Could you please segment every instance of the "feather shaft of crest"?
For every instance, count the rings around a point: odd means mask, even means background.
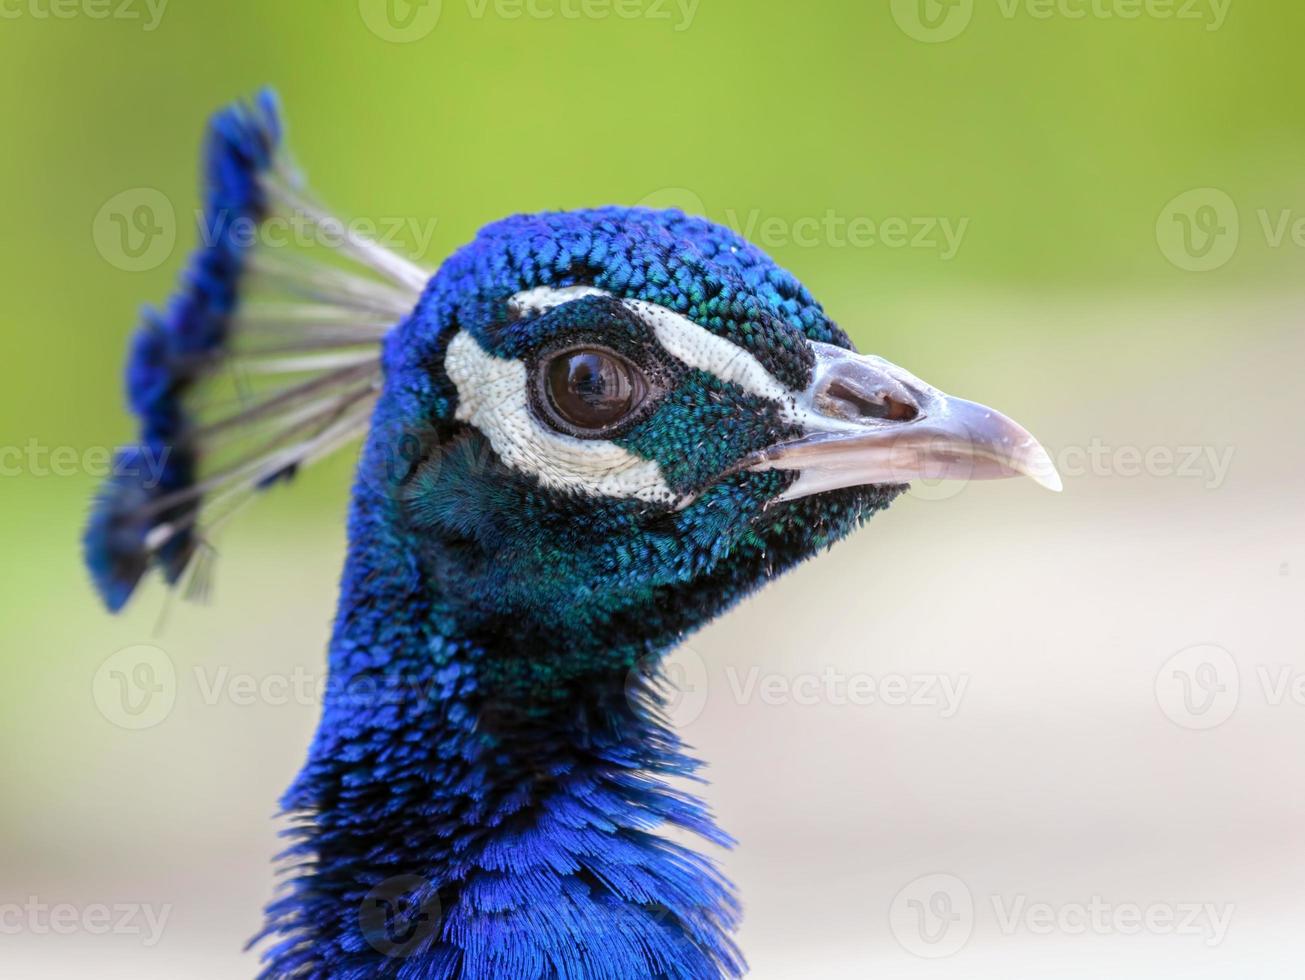
[[[272,176],[267,180],[267,188],[272,198],[280,207],[303,216],[314,223],[327,235],[338,242],[341,251],[402,287],[421,292],[430,278],[430,272],[391,251],[351,229],[342,221],[294,189],[282,179]]]
[[[374,336],[359,336],[333,333],[328,330],[322,331],[320,335],[315,332],[300,339],[281,339],[276,342],[246,346],[239,352],[243,358],[251,358],[275,354],[296,353],[327,349],[336,350],[342,347],[353,347],[378,344],[383,338],[388,329],[384,330],[377,329]]]
[[[341,306],[300,304],[249,304],[233,318],[232,329],[238,331],[253,331],[284,329],[289,330],[297,328],[307,330],[336,326],[342,329],[356,327],[360,324],[368,326],[383,322],[391,326],[393,321],[381,320],[380,316],[365,316],[363,311]],[[369,335],[364,339],[375,339]]]
[[[292,256],[278,257],[264,253],[252,256],[250,262],[251,282],[269,289],[323,302],[336,307],[347,307],[399,318],[405,317],[412,309],[412,296],[383,283],[357,276],[341,269],[315,265]]]
[[[343,399],[333,400],[310,415],[299,419],[293,424],[277,430],[273,440],[246,454],[223,470],[172,494],[159,497],[150,505],[153,512],[162,512],[180,503],[187,502],[230,484],[248,484],[252,490],[289,467],[306,463],[310,444],[315,445],[315,438],[286,447],[284,442],[319,423],[330,425],[375,392],[374,387],[369,386]],[[357,436],[369,417],[370,404],[364,404],[364,410],[351,412],[342,424],[332,426],[332,430],[348,425],[352,436]]]
[[[358,366],[376,364],[376,352],[346,353],[331,353],[262,360],[241,356],[237,365],[237,369],[253,374],[299,374],[320,371],[329,371]]]
[[[144,540],[145,549],[152,554],[162,550],[180,534],[199,528],[196,543],[207,543],[207,537],[252,499],[262,485],[287,469],[310,465],[329,456],[358,437],[360,421],[364,424],[370,416],[369,405],[367,410],[351,415],[323,428],[315,435],[273,453],[246,460],[240,464],[178,494],[164,506],[169,507],[206,495],[203,525],[199,509],[192,510],[181,520],[153,525]],[[235,503],[228,511],[217,516],[211,515],[233,499]]]
[[[374,364],[362,364],[333,373],[320,376],[293,387],[282,390],[235,413],[195,430],[193,438],[201,442],[209,441],[233,429],[252,424],[273,415],[294,410],[305,400],[333,387],[347,384],[362,378],[368,379],[362,390],[374,389],[377,382]],[[351,396],[335,394],[316,399],[313,405],[334,405]],[[348,392],[359,390],[355,387]]]

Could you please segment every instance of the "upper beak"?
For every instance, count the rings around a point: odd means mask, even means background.
[[[915,479],[984,480],[1026,476],[1052,491],[1060,491],[1063,484],[1049,455],[1028,431],[1004,415],[986,406],[946,395],[886,360],[815,342],[817,361],[812,384],[796,399],[797,420],[806,432],[801,437],[763,449],[746,464],[751,470],[786,469],[800,471],[800,477],[780,499],[793,499],[839,488],[876,484],[903,484]]]

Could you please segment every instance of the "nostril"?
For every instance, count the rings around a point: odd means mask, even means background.
[[[842,378],[835,377],[830,380],[818,397],[817,408],[824,413],[854,421],[871,418],[899,422],[911,421],[918,417],[919,411],[915,405],[905,399],[905,393],[889,391],[886,385],[866,388],[853,384]]]

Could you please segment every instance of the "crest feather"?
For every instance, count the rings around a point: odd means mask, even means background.
[[[172,585],[210,553],[209,534],[253,495],[360,436],[366,428],[381,384],[381,342],[390,329],[413,310],[430,273],[356,232],[311,199],[284,153],[279,109],[274,94],[265,89],[252,103],[232,105],[212,117],[205,146],[205,200],[199,245],[182,275],[178,291],[162,310],[146,309],[131,346],[126,372],[129,405],[140,420],[140,443],[119,452],[95,503],[84,537],[85,558],[103,599],[113,611],[123,606],[150,565],[159,567]],[[287,217],[312,230],[315,250],[293,252],[259,240],[268,220]]]

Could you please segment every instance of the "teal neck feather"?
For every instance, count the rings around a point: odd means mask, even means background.
[[[700,802],[667,782],[693,774],[698,766],[658,716],[659,694],[634,663],[583,653],[584,675],[562,672],[544,697],[522,699],[520,685],[539,673],[518,668],[522,660],[564,662],[576,651],[513,648],[468,637],[486,625],[441,592],[431,557],[414,554],[404,528],[407,510],[394,495],[375,492],[361,480],[353,511],[341,609],[332,641],[328,703],[307,764],[283,803],[298,823],[289,857],[299,865],[289,894],[269,908],[269,932],[279,933],[269,976],[302,967],[315,972],[345,963],[362,975],[498,977],[709,977],[740,974],[743,962],[729,937],[740,911],[728,885],[709,861],[659,833],[677,826],[722,846],[730,843]],[[367,913],[379,901],[399,909],[383,929]],[[648,647],[631,636],[623,657]]]

